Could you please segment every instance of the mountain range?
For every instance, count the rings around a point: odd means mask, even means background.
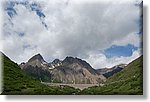
[[[43,82],[49,82],[62,83],[79,84],[91,84],[102,83],[106,81],[106,78],[101,74],[97,73],[97,71],[93,68],[92,68],[90,64],[89,64],[85,61],[78,58],[71,57],[67,57],[62,61],[58,59],[56,59],[52,62],[49,63],[45,61],[41,55],[39,53],[28,60],[29,61],[25,63],[21,63],[20,66],[23,70],[32,76]]]
[[[126,65],[127,64],[123,64],[117,65],[111,68],[106,68],[96,69],[92,68],[90,64],[83,60],[78,58],[71,57],[67,57],[62,61],[58,59],[55,59],[54,61],[47,63],[44,59],[41,55],[42,54],[39,54],[35,55],[31,58],[25,64],[24,62],[20,64],[20,66],[25,72],[41,81],[42,82],[47,82],[60,83],[85,84],[93,84],[102,83],[106,81],[106,78],[108,78],[112,76],[116,73],[120,72]]]
[[[53,95],[59,94],[63,95],[66,94],[70,95],[79,94],[114,94],[139,94],[143,94],[143,65],[143,56],[140,57],[128,64],[121,64],[114,66],[111,68],[105,68],[95,69],[88,63],[84,60],[76,57],[68,56],[63,60],[55,59],[51,62],[46,61],[41,54],[37,54],[32,57],[26,62],[24,62],[19,65],[15,62],[14,62],[9,58],[7,56],[0,52],[0,56],[2,54],[3,60],[3,69],[4,67],[3,74],[3,94],[39,94],[55,94]],[[5,34],[12,34],[16,33],[20,36],[22,36],[26,33],[20,30],[18,31],[11,29],[14,25],[12,20],[18,13],[16,6],[20,5],[30,12],[30,11],[34,13],[38,19],[43,28],[47,30],[50,29],[45,21],[45,17],[48,15],[45,15],[41,6],[41,5],[35,2],[30,2],[27,0],[25,2],[19,1],[10,1],[5,3],[4,9],[7,14],[7,20],[5,19],[6,22],[4,24],[5,29],[4,30]],[[83,90],[76,89],[72,87],[66,86],[61,87],[55,86],[49,86],[42,84],[42,82],[51,83],[77,84],[103,84],[103,86],[96,86],[87,88]],[[141,23],[140,24],[140,29],[139,33],[143,33],[143,13],[141,13],[140,18]],[[143,1],[140,5],[141,8],[143,8]]]
[[[38,79],[33,76],[28,74],[27,71],[22,68],[20,68],[19,65],[10,60],[6,55],[2,54],[3,60],[3,69],[4,67],[3,74],[3,87],[3,93],[1,94],[11,94],[9,95],[16,94],[63,94],[61,95],[68,94],[94,94],[99,94],[103,95],[110,94],[127,94],[134,94],[134,95],[143,93],[143,79],[142,75],[143,69],[142,63],[143,61],[142,56],[133,61],[127,65],[120,72],[116,73],[108,78],[106,79],[105,77],[105,81],[103,86],[96,86],[87,88],[83,90],[76,89],[72,87],[66,86],[61,87],[55,86],[51,86],[43,85]],[[67,67],[63,67],[62,65],[70,67],[74,65],[74,63],[78,63],[78,65],[80,61],[80,66],[84,65],[87,67],[82,67],[81,69],[87,68],[85,69],[90,70],[92,70],[88,72],[93,72],[93,76],[95,73],[96,77],[99,74],[96,74],[95,70],[91,69],[90,65],[78,58],[66,57],[65,60],[61,61],[57,59],[50,63],[46,63],[43,59],[43,57],[39,54],[38,54],[34,56],[26,63],[22,63],[20,66],[24,67],[28,65],[30,63],[33,68],[38,68],[44,71],[50,72],[46,68],[45,70],[43,69],[48,67],[44,67],[42,66],[49,65],[49,67],[52,63],[54,66],[57,62],[58,63],[52,70],[56,69],[57,70],[61,72],[62,71],[58,70],[60,68],[67,69]],[[63,73],[58,73],[61,74]]]
[[[111,68],[104,68],[98,69],[96,70],[98,74],[102,74],[104,77],[108,78],[119,72],[127,66],[127,64],[120,64],[118,65],[117,65]]]
[[[72,87],[67,86],[59,87],[52,86],[50,87],[46,85],[43,84],[39,81],[33,77],[29,75],[20,68],[18,64],[14,62],[4,54],[0,52],[0,54],[3,59],[3,79],[2,81],[3,85],[3,89],[1,94],[6,95],[58,95],[56,94],[61,95],[59,94],[66,95],[77,94],[77,93],[79,90]]]
[[[142,95],[143,93],[143,56],[140,56],[140,57],[136,59],[130,63],[121,71],[108,78],[106,82],[105,81],[105,85],[100,87],[98,86],[94,86],[83,90],[80,94],[85,94],[100,95],[98,94],[103,95],[130,95],[128,94],[133,95]]]

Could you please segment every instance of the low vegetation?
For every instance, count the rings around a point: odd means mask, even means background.
[[[142,62],[143,64],[143,59],[142,57],[144,56],[141,56],[141,57],[137,59],[132,62],[125,68],[120,72],[109,78],[108,79],[105,84],[106,85],[102,86],[97,87],[99,86],[92,87],[85,89],[78,94],[92,94],[99,95],[97,94],[104,95],[112,95],[117,94],[122,95],[120,94],[124,95],[131,94],[135,95],[140,94],[140,95],[143,94],[143,66]]]
[[[4,68],[3,73],[4,71],[3,89],[3,93],[1,94],[7,94],[11,95],[15,94],[22,95],[28,94],[29,95],[72,95],[76,94],[81,95],[81,94],[86,95],[113,95],[117,94],[121,95],[133,94],[131,95],[143,94],[143,73],[142,75],[143,67],[142,63],[143,61],[142,56],[129,64],[129,65],[120,72],[116,74],[109,78],[108,79],[104,84],[104,86],[96,86],[84,89],[84,90],[75,89],[75,88],[67,86],[58,87],[48,86],[42,84],[36,79],[26,74],[19,66],[4,55],[3,56]]]
[[[40,81],[37,80],[29,76],[22,70],[21,69],[17,64],[12,61],[7,57],[4,54],[3,56],[4,68],[3,72],[4,72],[3,89],[3,93],[1,94],[23,94],[21,95],[27,94],[31,95],[33,94],[37,95],[44,94],[42,95],[46,94],[50,94],[53,95],[57,94],[62,95],[66,95],[77,94],[79,91],[79,89],[76,89],[72,87],[67,86],[59,87],[51,87],[41,84]]]

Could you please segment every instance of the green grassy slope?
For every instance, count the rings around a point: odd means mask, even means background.
[[[4,61],[3,70],[4,77],[2,78],[4,78],[3,83],[3,93],[1,94],[11,94],[9,95],[14,94],[61,94],[59,95],[64,94],[76,94],[79,90],[73,88],[68,86],[65,86],[61,88],[62,87],[50,87],[42,84],[38,81],[35,79],[34,79],[23,72],[17,64],[12,61],[7,57],[5,55],[1,56],[3,57],[3,63]]]
[[[83,90],[80,94],[103,94],[101,95],[106,94],[132,94],[136,95],[139,94],[143,94],[143,66],[142,62],[143,64],[143,56],[140,57],[132,62],[125,68],[120,72],[109,78],[106,82],[104,86],[98,87],[94,87],[88,88]]]

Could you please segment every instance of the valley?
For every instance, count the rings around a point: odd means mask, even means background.
[[[0,41],[1,44],[0,49],[0,62],[2,69],[2,80],[0,84],[2,84],[2,95],[143,95],[143,74],[143,0],[133,0],[132,2],[128,0],[114,2],[113,0],[102,0],[98,1],[92,0],[83,0],[83,3],[78,3],[74,0],[44,0],[40,1],[30,0],[7,0],[2,3],[2,14],[3,18],[2,27],[2,35]]]
[[[42,84],[50,86],[55,86],[62,87],[67,86],[74,87],[74,88],[82,90],[89,87],[98,86],[103,86],[105,84],[70,84],[56,83],[48,83],[42,82]]]
[[[65,73],[64,76],[58,77],[59,81],[53,80],[56,76],[51,77],[52,75],[52,70],[41,67],[36,67],[42,65],[36,62],[39,62],[38,58],[43,58],[41,57],[35,57],[31,58],[28,62],[31,61],[33,65],[32,64],[31,70],[35,64],[36,66],[32,71],[36,73],[38,72],[35,70],[43,71],[37,74],[31,74],[27,72],[21,68],[15,63],[8,58],[8,57],[3,54],[2,54],[4,62],[4,89],[2,94],[53,94],[57,94],[62,95],[66,94],[81,95],[90,95],[88,94],[96,95],[117,94],[121,94],[125,95],[130,94],[134,94],[134,95],[143,93],[143,81],[142,72],[143,68],[142,63],[142,56],[127,65],[120,71],[107,78],[104,77],[102,73],[99,77],[99,74],[92,68],[88,66],[91,66],[90,65],[86,63],[86,62],[76,58],[70,58],[73,60],[67,59],[68,62],[65,61],[65,65],[72,66],[72,63],[77,63],[81,66],[84,66],[80,64],[82,63],[86,66],[82,67],[78,67],[82,69],[89,67],[89,69],[88,70],[96,74],[92,74],[88,77],[91,82],[95,82],[94,81],[97,77],[101,78],[100,76],[106,80],[104,81],[97,82],[93,83],[90,83],[87,81],[81,81],[81,84],[79,80],[83,80],[81,76],[79,75],[80,79],[77,79],[76,74],[82,74],[84,73],[86,76],[86,73],[83,72],[74,72],[77,70],[74,70],[72,74],[74,74],[72,78],[71,77],[70,79],[71,75],[66,75],[70,72],[67,72],[69,68],[67,66],[66,68],[58,66],[54,68],[55,72],[58,71],[56,75],[60,75],[64,73]],[[49,80],[46,81],[42,79],[42,77],[45,73],[49,79]],[[73,80],[67,82],[68,79]],[[62,77],[66,78],[66,80],[65,81]],[[62,61],[62,66],[64,63],[64,61]],[[68,71],[72,72],[72,69]],[[95,78],[95,79],[90,78],[92,77]],[[39,75],[40,76],[35,76],[35,75]],[[81,61],[80,63],[78,62]],[[60,81],[63,80],[62,82]]]

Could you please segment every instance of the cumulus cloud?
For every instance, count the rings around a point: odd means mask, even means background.
[[[131,44],[135,46],[136,47],[140,47],[140,45],[142,41],[142,35],[134,33],[131,33],[129,34],[124,37],[113,42],[114,45],[124,46],[130,43]]]
[[[0,13],[1,11],[0,16],[0,22],[4,21],[3,20],[3,18],[2,11],[3,13],[2,8],[2,1],[0,1]],[[2,24],[0,24],[0,41],[2,38],[2,30],[1,27],[2,29]],[[2,50],[2,44],[0,47],[0,50]]]
[[[10,58],[19,63],[23,61],[27,61],[30,57],[37,53],[41,53],[48,62],[56,58],[64,59],[67,56],[73,56],[81,58],[86,59],[92,64],[92,66],[97,68],[98,62],[106,62],[105,66],[111,66],[113,58],[108,60],[101,52],[101,51],[110,47],[113,45],[123,45],[131,44],[138,47],[140,42],[140,35],[135,34],[139,32],[139,23],[138,25],[139,17],[139,7],[135,6],[135,2],[132,2],[124,0],[119,1],[115,2],[111,2],[114,0],[107,0],[104,2],[100,1],[82,0],[82,2],[75,0],[52,0],[46,1],[48,0],[44,0],[36,2],[41,5],[43,13],[45,14],[44,22],[47,24],[48,29],[45,29],[36,13],[28,9],[23,5],[19,4],[14,7],[17,13],[11,20],[10,23],[10,18],[4,10],[4,19],[3,36],[0,41],[3,45],[3,52],[7,54]],[[19,33],[24,33],[24,36],[19,36],[18,32]],[[126,62],[124,59],[119,57],[115,61],[119,59]],[[131,56],[131,59],[136,58]],[[32,1],[29,2],[32,3]],[[102,65],[99,66],[102,67]]]
[[[132,52],[134,53],[129,57],[123,57],[125,56],[116,57],[108,58],[102,53],[94,53],[90,54],[89,58],[85,59],[86,60],[91,63],[92,67],[97,68],[95,69],[104,68],[111,68],[113,66],[121,64],[128,64],[134,60],[135,59],[141,56],[141,49],[137,50]]]

